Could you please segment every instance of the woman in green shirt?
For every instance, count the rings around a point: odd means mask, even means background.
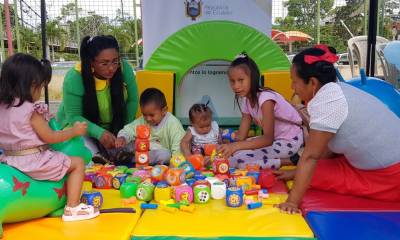
[[[67,72],[63,85],[63,99],[57,115],[58,119],[64,126],[71,125],[76,121],[86,121],[88,124],[88,131],[87,135],[96,143],[98,150],[92,147],[89,147],[94,154],[100,152],[103,157],[112,158],[115,156],[106,156],[114,151],[116,134],[122,129],[124,125],[134,120],[138,106],[138,93],[136,80],[131,66],[125,60],[120,61],[118,41],[112,36],[106,36],[102,35],[93,37],[86,36],[82,41],[80,48],[80,56],[81,62]],[[87,141],[87,145],[94,145]]]

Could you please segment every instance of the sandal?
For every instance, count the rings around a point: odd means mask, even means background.
[[[75,207],[71,207],[67,206],[65,207],[63,217],[62,215],[62,220],[67,222],[72,221],[77,221],[91,219],[97,217],[100,213],[98,209],[90,205],[87,205],[82,203]]]

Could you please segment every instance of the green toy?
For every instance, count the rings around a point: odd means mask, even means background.
[[[153,199],[153,194],[155,187],[152,183],[146,182],[140,183],[137,189],[136,196],[138,200],[143,201],[149,201]]]
[[[35,180],[14,168],[4,164],[0,164],[0,191],[1,195],[0,200],[0,239],[3,234],[2,223],[13,223],[46,216],[49,215],[58,217],[63,213],[62,209],[64,208],[66,200],[65,191],[66,193],[65,184],[66,177],[57,182],[51,181],[43,181]],[[86,164],[91,160],[91,152],[84,146],[82,137],[76,137],[68,141],[56,144],[52,144],[51,148],[64,153],[70,156],[78,156],[83,158]],[[61,130],[55,119],[51,119],[49,123],[50,127],[54,130]]]

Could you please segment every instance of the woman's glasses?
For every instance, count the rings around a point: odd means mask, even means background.
[[[111,66],[114,67],[118,67],[120,65],[120,61],[118,58],[117,60],[111,61],[99,61],[95,60],[95,61],[99,66],[103,68],[107,68]]]

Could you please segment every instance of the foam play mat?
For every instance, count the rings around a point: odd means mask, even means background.
[[[151,239],[243,239],[258,238],[256,239],[282,237],[283,239],[304,238],[313,238],[313,234],[305,221],[301,215],[291,215],[282,213],[271,205],[265,205],[261,208],[252,210],[248,210],[244,207],[236,208],[227,207],[224,200],[213,200],[206,204],[196,204],[196,210],[192,213],[179,211],[172,213],[160,209],[154,210],[146,210],[132,233],[132,239],[144,240]]]
[[[302,201],[301,208],[304,214],[310,211],[339,211],[341,210],[352,211],[400,211],[400,202],[388,202],[358,197],[347,195],[338,194],[319,190],[309,189],[306,193]]]
[[[400,212],[309,212],[306,217],[307,220],[314,232],[317,238],[323,240],[350,239],[381,239],[390,240],[399,239],[400,233]]]
[[[71,222],[64,222],[59,218],[42,218],[34,220],[12,224],[5,224],[3,240],[26,239],[56,240],[79,239],[85,240],[90,239],[124,240],[129,239],[129,238],[132,231],[139,219],[141,214],[141,211],[138,203],[133,205],[124,206],[119,196],[119,191],[115,190],[100,190],[104,198],[103,209],[134,207],[136,213],[104,213],[94,219],[85,221]]]

